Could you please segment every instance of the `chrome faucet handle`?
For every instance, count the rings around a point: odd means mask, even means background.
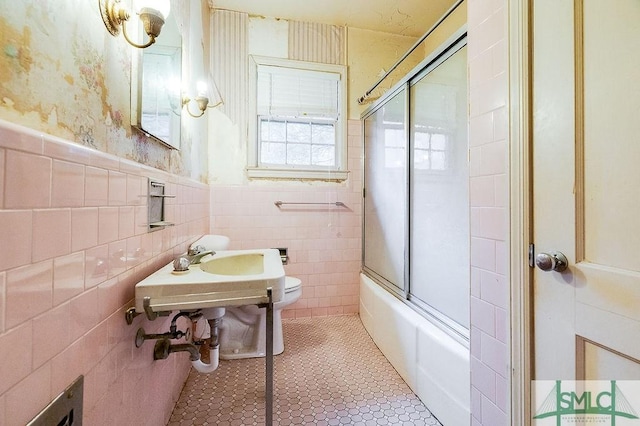
[[[188,250],[187,254],[190,256],[192,256],[197,255],[206,251],[207,251],[206,247],[205,247],[202,245],[195,245],[197,246],[190,247]]]
[[[191,265],[191,259],[188,259],[190,258],[183,256],[179,256],[181,257],[176,258],[173,263],[174,271],[177,272],[184,272],[189,270],[189,266]]]

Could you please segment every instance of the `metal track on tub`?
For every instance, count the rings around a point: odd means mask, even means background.
[[[279,201],[279,200],[274,202],[274,204],[278,207],[280,207],[284,205],[325,205],[341,207],[347,207],[344,203],[339,201],[335,202],[287,202]]]

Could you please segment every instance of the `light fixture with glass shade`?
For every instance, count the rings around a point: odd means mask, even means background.
[[[104,23],[109,33],[115,36],[119,35],[121,28],[124,37],[129,44],[138,48],[145,48],[153,44],[159,35],[164,24],[170,12],[170,0],[137,0],[134,4],[135,13],[138,15],[143,24],[144,29],[150,40],[144,44],[138,44],[131,40],[127,33],[126,24],[130,17],[130,12],[125,4],[120,0],[98,0],[101,14]]]
[[[214,108],[222,104],[223,102],[217,87],[211,78],[209,80],[213,83],[211,89],[204,80],[197,83],[197,92],[196,96],[193,100],[187,95],[183,95],[182,102],[183,107],[190,116],[196,118],[201,117],[205,112],[207,108]],[[198,115],[191,112],[189,105],[192,100],[195,101],[200,112]],[[210,100],[210,96],[212,96],[214,101],[214,105],[209,105]]]

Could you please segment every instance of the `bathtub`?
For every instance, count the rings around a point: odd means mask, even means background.
[[[381,351],[419,398],[444,426],[470,425],[470,358],[469,349],[391,294],[364,274],[360,274],[360,316],[365,328]]]

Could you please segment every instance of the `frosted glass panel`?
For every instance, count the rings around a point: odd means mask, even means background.
[[[466,48],[465,46],[410,87],[410,109],[412,162],[410,196],[410,249],[410,294],[414,297],[468,329],[469,325],[469,216],[467,110]]]
[[[366,195],[364,201],[365,210],[364,231],[364,266],[400,289],[404,289],[404,269],[406,206],[406,147],[407,143],[406,132],[406,91],[403,90],[365,119],[365,185]]]

